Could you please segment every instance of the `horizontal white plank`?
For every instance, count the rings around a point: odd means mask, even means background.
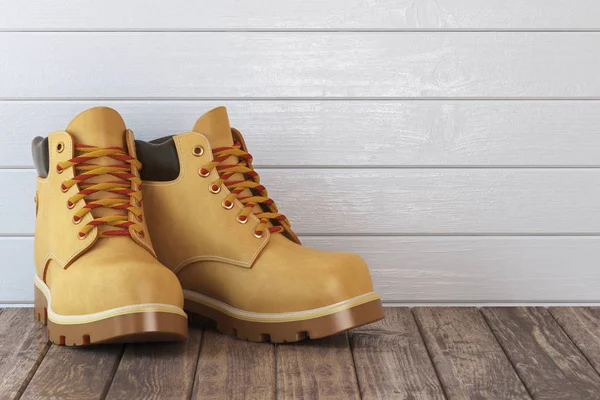
[[[323,97],[600,97],[600,75],[597,70],[600,60],[600,32],[584,33],[417,33],[361,32],[321,33],[287,32],[280,33],[244,32],[145,33],[0,33],[0,54],[9,56],[0,57],[0,98],[146,98]]]
[[[189,130],[199,114],[223,103],[228,107],[232,124],[242,130],[258,166],[486,166],[600,166],[600,101],[343,101],[115,101],[94,102],[54,101],[50,102],[28,101],[0,101],[0,136],[4,139],[0,151],[0,167],[32,166],[30,143],[33,136],[44,136],[53,131],[64,128],[73,117],[86,108],[101,105],[113,107],[121,113],[138,138],[147,140]]]
[[[356,252],[365,258],[370,266],[376,288],[387,302],[486,302],[599,302],[600,270],[597,266],[597,261],[600,257],[600,238],[594,237],[381,237],[304,237],[302,242],[307,246],[328,250]],[[0,302],[11,302],[20,303],[32,301],[33,253],[33,238],[0,238],[0,253],[7,262],[0,263]]]
[[[27,237],[23,238],[0,238],[0,253],[5,261],[0,263],[0,302],[13,302],[17,303],[28,302],[33,302],[33,278],[35,271],[33,244],[33,238]]]
[[[168,2],[136,0],[121,1],[117,0],[94,1],[62,0],[9,0],[4,2],[0,18],[0,29],[50,29],[99,30],[164,29],[174,30],[193,29],[404,29],[582,29],[600,27],[600,8],[597,1],[591,0],[566,1],[562,0],[497,1],[491,0],[416,1],[412,0],[336,0],[322,1],[318,0],[204,1],[172,0]]]
[[[596,169],[264,169],[259,171],[264,183],[282,211],[289,217],[296,232],[306,234],[518,234],[600,233],[600,170]],[[0,170],[0,234],[32,234],[34,230],[34,214],[35,170]],[[198,185],[207,184],[198,177]]]

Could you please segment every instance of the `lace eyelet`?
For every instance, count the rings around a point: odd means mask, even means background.
[[[192,154],[197,157],[199,157],[203,155],[204,153],[204,149],[202,146],[198,145],[192,149]]]
[[[210,171],[206,170],[203,167],[199,169],[198,172],[201,177],[208,177],[210,175]],[[203,172],[204,169],[207,172]]]
[[[80,232],[78,234],[78,238],[81,240],[83,240],[87,238],[88,234]]]
[[[67,208],[69,209],[73,209],[75,207],[75,203],[72,203],[69,199],[67,202]]]
[[[138,216],[139,215],[134,214],[134,218],[139,222],[141,222],[139,223],[143,222],[143,217],[142,215]]]
[[[219,193],[221,191],[221,187],[216,185],[216,184],[213,183],[209,185],[209,191],[215,194]]]
[[[77,225],[78,224],[81,222],[83,218],[77,217],[78,216],[73,216],[72,220],[73,224]]]
[[[225,199],[222,203],[223,208],[227,209],[228,210],[232,209],[234,204],[233,203],[233,202],[226,200]]]
[[[241,224],[246,224],[248,222],[248,218],[247,216],[239,215],[236,218],[237,222],[239,222]]]
[[[137,236],[142,239],[143,237],[144,239],[145,235],[144,231],[139,231],[141,232],[134,231],[136,235]]]
[[[253,236],[259,239],[263,237],[264,233],[264,231],[260,231],[260,232],[259,234],[257,230],[253,231]]]
[[[56,149],[58,153],[62,153],[63,149],[64,151],[64,147],[65,147],[63,142],[58,142]]]
[[[65,185],[64,187],[64,184],[61,184],[61,190],[63,193],[67,193],[69,189],[69,187],[68,189]]]
[[[62,174],[64,172],[64,168],[63,170],[57,163],[56,170],[58,174]]]

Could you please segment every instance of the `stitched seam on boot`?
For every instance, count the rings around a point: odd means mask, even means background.
[[[36,274],[34,277],[34,284],[42,293],[46,297],[48,316],[49,320],[55,323],[64,325],[88,323],[122,315],[149,312],[163,312],[172,313],[183,316],[187,319],[187,314],[179,307],[172,305],[160,303],[148,303],[125,306],[115,308],[104,311],[94,313],[78,315],[63,315],[54,312],[51,307],[51,293],[48,287]]]
[[[321,317],[337,313],[373,301],[379,300],[380,296],[375,292],[370,292],[330,305],[314,309],[284,313],[258,313],[242,310],[235,307],[231,306],[226,303],[212,298],[203,294],[184,289],[184,297],[189,300],[193,300],[224,313],[235,318],[251,321],[260,322],[286,322],[303,320]]]

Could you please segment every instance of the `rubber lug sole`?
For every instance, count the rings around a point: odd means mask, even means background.
[[[34,286],[34,318],[47,326],[48,340],[57,345],[74,346],[79,346],[106,343],[160,342],[171,341],[185,341],[188,336],[188,329],[187,318],[181,315],[165,312],[140,312],[115,316],[92,322],[77,324],[58,324],[48,319],[48,310],[47,299],[38,288]]]
[[[384,318],[384,314],[380,299],[361,304],[329,315],[309,319],[285,322],[258,322],[235,318],[211,307],[186,298],[184,305],[185,312],[190,312],[215,321],[217,330],[223,333],[235,336],[239,339],[254,342],[290,343],[308,339],[316,339],[329,336],[360,326],[375,322]]]

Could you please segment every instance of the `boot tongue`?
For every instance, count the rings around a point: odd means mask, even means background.
[[[73,119],[69,124],[66,129],[69,134],[73,136],[75,144],[91,146],[103,148],[112,147],[121,147],[126,148],[125,137],[126,126],[120,114],[111,108],[103,107],[95,107],[82,112]],[[102,207],[92,209],[91,214],[96,218],[112,215],[127,214],[126,210],[118,210]],[[89,201],[105,198],[123,198],[128,200],[127,196],[105,192],[98,192],[85,197]],[[94,164],[99,165],[109,165],[126,164],[125,162],[119,161],[109,157],[101,157],[90,161]],[[96,183],[111,181],[116,181],[115,177],[111,175],[99,175],[86,181]],[[100,226],[98,230],[102,231],[114,229],[113,227]],[[74,151],[75,156],[81,155],[80,151]],[[82,173],[79,169],[78,173]]]
[[[66,128],[66,131],[73,136],[76,144],[81,144],[100,147],[125,147],[125,124],[120,114],[111,108],[103,107],[95,107],[82,112],[73,119]]]
[[[227,111],[225,107],[221,106],[213,109],[201,116],[196,122],[192,130],[194,132],[200,133],[207,137],[210,143],[212,148],[229,147],[233,145],[233,139]]]

